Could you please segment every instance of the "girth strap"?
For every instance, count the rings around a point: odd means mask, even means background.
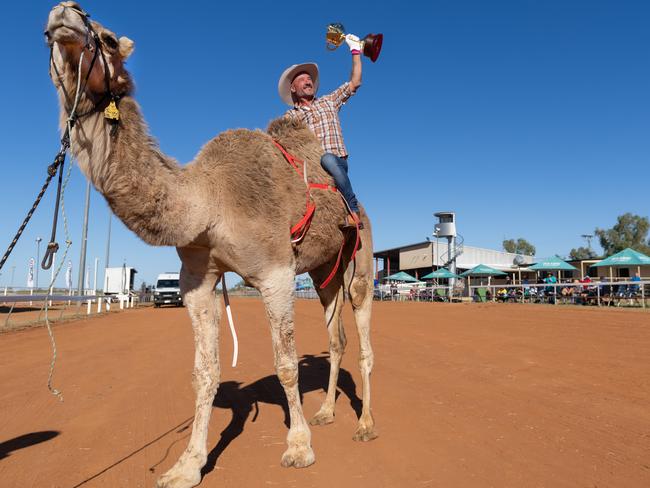
[[[305,180],[306,186],[306,209],[303,216],[290,230],[292,243],[300,243],[305,236],[309,228],[316,209],[316,205],[312,198],[311,193],[311,189],[329,190],[338,194],[338,189],[334,186],[323,183],[316,183],[308,182],[305,177],[306,170],[304,161],[297,158],[291,154],[277,141],[273,140],[274,145],[279,149],[287,161],[300,176]],[[346,243],[345,238],[339,250],[336,262],[332,270],[328,276],[318,288],[322,289],[326,288],[336,274],[340,265],[343,250]],[[351,256],[350,261],[354,261],[360,242],[359,222],[355,221],[356,231],[355,245]],[[344,199],[344,206],[348,211],[349,209]]]

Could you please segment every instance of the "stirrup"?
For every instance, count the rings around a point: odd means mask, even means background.
[[[344,223],[340,224],[339,225],[339,229],[347,231],[348,230],[353,230],[357,229],[357,226],[354,221],[350,215],[346,215],[344,219]],[[361,230],[364,228],[363,222],[359,221],[358,224],[358,229]]]

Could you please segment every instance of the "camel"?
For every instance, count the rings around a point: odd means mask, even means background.
[[[312,191],[317,208],[308,232],[300,243],[291,243],[290,229],[305,212],[305,182],[290,166],[272,140],[278,140],[289,152],[306,161],[311,181],[330,182],[318,163],[323,149],[306,126],[282,118],[271,122],[267,131],[240,129],[226,131],[205,144],[191,163],[182,166],[162,153],[150,134],[133,94],[133,80],[123,64],[135,47],[130,39],[118,36],[90,18],[76,2],[61,2],[50,11],[44,36],[51,50],[50,73],[59,97],[61,131],[66,127],[76,92],[79,96],[76,113],[78,117],[70,135],[71,152],[83,173],[106,199],[113,213],[132,231],[151,246],[174,246],[181,260],[180,287],[194,329],[195,353],[192,381],[196,396],[192,433],[187,448],[173,466],[156,481],[159,488],[182,488],[196,486],[201,480],[201,469],[206,463],[208,425],[220,379],[219,340],[220,303],[216,295],[216,285],[225,271],[235,272],[260,292],[270,324],[275,370],[287,398],[290,421],[286,449],[281,458],[282,467],[307,467],[316,460],[311,445],[311,432],[303,414],[298,387],[298,367],[293,318],[295,275],[308,272],[318,287],[333,268],[342,245],[344,250],[340,268],[328,286],[317,291],[324,309],[329,338],[330,374],[325,401],[310,423],[321,426],[333,421],[339,367],[346,343],[341,314],[344,299],[349,295],[360,340],[359,364],[362,378],[362,410],[353,440],[368,441],[378,437],[370,407],[370,375],[374,362],[369,336],[373,289],[372,237],[369,219],[362,208],[361,246],[354,261],[346,265],[353,249],[338,225],[346,214],[339,194],[331,191]],[[105,108],[119,110],[119,121],[106,115]]]

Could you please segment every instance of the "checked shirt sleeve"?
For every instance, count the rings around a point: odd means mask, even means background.
[[[346,101],[353,95],[350,84],[348,81],[338,88],[331,93],[323,97],[324,98],[330,100],[338,111]]]

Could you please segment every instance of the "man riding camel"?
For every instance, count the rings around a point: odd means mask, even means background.
[[[303,121],[321,142],[324,152],[321,158],[321,165],[334,179],[335,183],[348,205],[354,222],[349,222],[346,218],[346,223],[343,228],[356,227],[355,222],[362,228],[359,216],[358,202],[348,176],[348,155],[343,139],[338,113],[342,106],[358,89],[361,85],[362,66],[361,59],[361,42],[357,36],[348,33],[345,40],[351,51],[352,57],[352,70],[350,79],[330,94],[316,98],[319,82],[318,66],[312,62],[291,66],[284,71],[279,79],[278,88],[279,95],[284,102],[293,107],[286,112],[285,116]]]

